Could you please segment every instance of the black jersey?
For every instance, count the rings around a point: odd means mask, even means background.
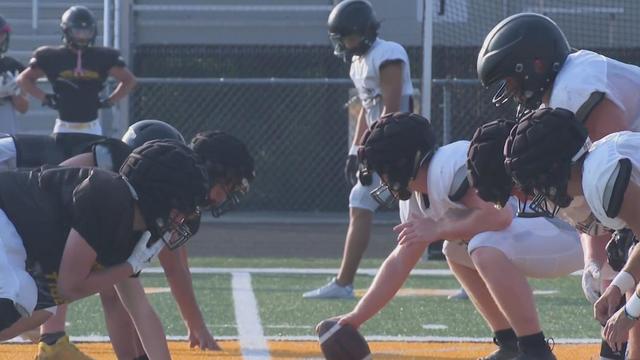
[[[79,52],[73,50],[65,46],[47,46],[36,49],[29,64],[30,67],[40,69],[45,73],[53,88],[54,92],[58,96],[59,116],[61,120],[69,122],[87,122],[97,119],[100,102],[99,95],[103,88],[110,71],[113,67],[124,67],[125,63],[117,50],[103,47],[89,47]]]
[[[111,266],[125,262],[132,252],[141,232],[133,231],[134,200],[128,186],[120,175],[95,168],[74,168],[45,167],[32,171],[0,172],[0,206],[14,225],[22,239],[27,255],[27,268],[36,280],[40,294],[37,308],[44,308],[63,301],[57,297],[57,275],[63,252],[70,229],[74,229],[79,232],[97,254],[97,264],[103,266]]]

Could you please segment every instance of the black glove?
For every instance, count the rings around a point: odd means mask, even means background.
[[[104,109],[111,108],[113,105],[113,103],[107,98],[99,101],[99,107],[100,109]]]
[[[58,110],[59,106],[58,101],[59,101],[59,97],[55,94],[46,94],[44,99],[42,102],[42,106],[48,107],[55,110]]]
[[[606,246],[607,256],[607,260],[612,269],[619,272],[623,268],[626,263],[631,246],[637,242],[637,241],[633,233],[630,229],[622,229],[614,232],[610,240]]]
[[[346,161],[344,172],[346,182],[351,186],[355,186],[358,180],[357,177],[358,164],[359,164],[357,155],[348,155]]]

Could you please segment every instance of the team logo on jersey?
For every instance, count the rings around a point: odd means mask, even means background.
[[[66,70],[59,73],[59,78],[69,80],[100,80],[100,75],[96,72],[91,70],[83,69],[83,71],[78,71],[74,70]]]

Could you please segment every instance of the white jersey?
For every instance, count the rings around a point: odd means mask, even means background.
[[[466,171],[467,152],[469,145],[469,141],[458,141],[439,148],[432,157],[428,166],[427,181],[427,195],[429,204],[426,204],[422,193],[415,191],[409,200],[399,202],[400,218],[402,222],[406,222],[411,216],[422,217],[427,217],[438,220],[459,211],[467,209],[464,205],[452,201],[449,197],[456,173],[462,168]]]
[[[616,230],[627,227],[627,224],[622,220],[618,218],[611,218],[606,215],[604,201],[603,199],[610,183],[610,179],[614,172],[618,164],[619,160],[626,158],[630,160],[632,165],[631,177],[630,181],[640,185],[640,133],[626,131],[611,134],[601,139],[593,144],[583,164],[582,177],[582,187],[584,195],[593,213],[596,217],[604,226]]]
[[[640,93],[640,67],[624,63],[587,50],[581,50],[569,55],[557,76],[554,82],[549,102],[549,106],[554,108],[558,107],[567,109],[576,112],[594,92],[603,92],[606,98],[614,103],[624,111],[631,130],[640,132],[640,101],[638,101],[638,93]]]
[[[367,125],[369,126],[380,118],[383,109],[382,94],[380,86],[380,66],[387,61],[398,60],[404,62],[403,73],[403,82],[401,111],[410,111],[410,99],[413,93],[413,88],[410,75],[410,65],[408,56],[406,51],[400,44],[378,38],[374,42],[369,50],[362,56],[353,56],[350,71],[350,76],[357,90],[359,98],[366,112]]]

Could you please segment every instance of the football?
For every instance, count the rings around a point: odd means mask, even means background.
[[[372,359],[369,347],[363,336],[352,325],[342,325],[338,323],[337,319],[329,319],[321,322],[317,325],[316,329],[321,349],[324,355],[327,360],[357,360]]]

